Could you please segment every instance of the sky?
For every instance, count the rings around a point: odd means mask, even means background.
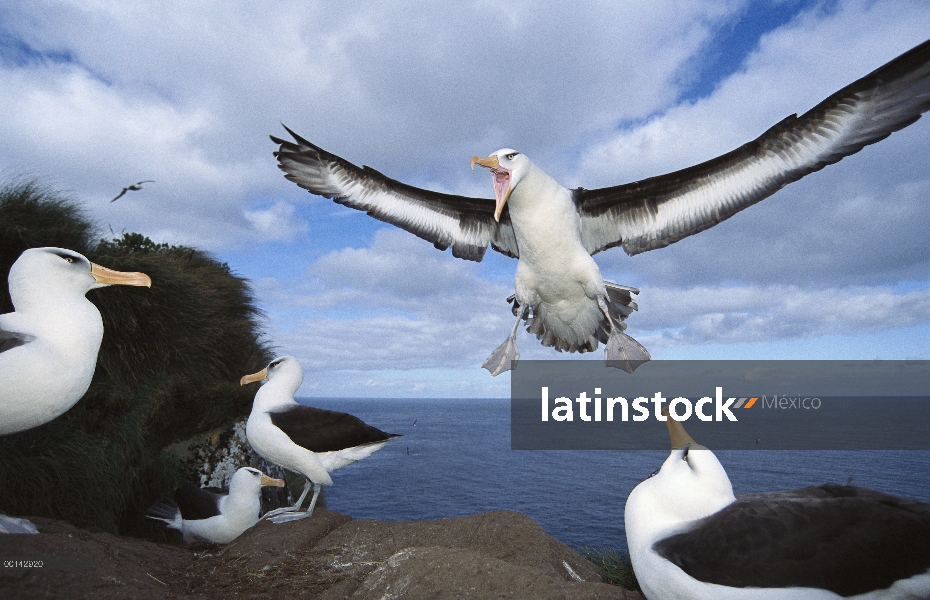
[[[124,1],[0,1],[0,183],[35,178],[78,202],[107,238],[127,231],[208,251],[250,282],[264,315],[264,333],[278,353],[297,356],[307,372],[299,395],[382,397],[508,397],[510,374],[492,377],[479,365],[507,336],[514,320],[504,299],[512,292],[516,261],[490,251],[481,264],[460,260],[414,236],[296,187],[279,172],[268,135],[286,136],[282,124],[329,151],[413,185],[445,192],[493,198],[490,173],[468,169],[469,158],[515,147],[567,187],[599,188],[667,173],[717,156],[755,138],[790,114],[804,112],[834,92],[925,40],[930,32],[930,4],[924,0],[659,0],[576,3],[502,0],[440,3],[421,1],[128,2]],[[665,248],[629,258],[619,247],[595,255],[605,279],[641,289],[627,331],[660,359],[930,359],[930,117],[796,183],[717,226]],[[522,331],[518,339],[522,359],[602,359],[603,353],[560,355]],[[111,203],[122,187],[145,178],[156,181]]]

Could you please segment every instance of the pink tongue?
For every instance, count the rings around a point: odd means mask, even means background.
[[[494,184],[494,189],[497,202],[500,203],[507,191],[509,186],[510,174],[507,170],[500,168],[492,168]]]

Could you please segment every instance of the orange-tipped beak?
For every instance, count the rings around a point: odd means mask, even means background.
[[[666,406],[662,412],[667,418],[666,423],[670,437],[672,449],[680,448],[688,444],[696,444],[695,440],[688,434],[681,423],[670,416]]]
[[[510,195],[512,189],[510,185],[511,178],[510,171],[501,167],[497,155],[492,155],[485,159],[478,156],[473,156],[470,165],[473,170],[476,163],[492,171],[496,203],[494,215],[495,221],[499,222],[500,216],[505,205]]]
[[[240,387],[250,383],[254,382],[261,381],[267,378],[268,370],[267,372],[267,367],[260,371],[252,374],[243,376],[240,380]]]
[[[149,276],[140,272],[122,272],[109,269],[91,262],[92,267],[91,272],[97,283],[108,285],[125,285],[151,287],[151,280]]]
[[[282,487],[286,486],[284,480],[280,479],[272,478],[262,473],[261,480],[261,486]]]

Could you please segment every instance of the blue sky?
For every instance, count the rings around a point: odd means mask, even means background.
[[[480,264],[457,260],[420,239],[295,187],[277,169],[268,135],[284,135],[281,122],[328,150],[407,182],[441,191],[492,197],[489,175],[468,170],[469,158],[514,146],[567,186],[602,187],[664,173],[712,158],[754,138],[791,113],[800,112],[924,40],[930,30],[930,4],[922,0],[748,1],[692,1],[575,4],[513,1],[373,3],[331,2],[41,2],[0,4],[0,177],[35,177],[71,195],[101,227],[101,233],[131,231],[208,250],[251,281],[266,316],[266,334],[281,352],[297,356],[307,370],[302,395],[470,397],[508,396],[509,374],[492,378],[479,364],[507,335],[513,321],[504,299],[511,293],[516,262],[491,252]],[[658,358],[930,359],[930,118],[791,186],[718,226],[664,249],[629,258],[618,248],[596,255],[606,279],[642,289],[628,330]],[[524,333],[518,339],[523,359],[582,358],[555,354]],[[143,178],[157,182],[110,205],[120,188]]]

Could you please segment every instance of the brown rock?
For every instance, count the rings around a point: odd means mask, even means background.
[[[173,577],[172,570],[184,568],[191,561],[191,553],[181,548],[158,544],[133,538],[123,538],[103,532],[91,532],[77,528],[65,522],[39,517],[30,517],[31,521],[38,527],[40,533],[29,535],[0,535],[0,557],[4,560],[41,559],[43,566],[38,568],[24,568],[6,567],[0,568],[0,598],[94,598],[103,600],[118,599],[175,598],[169,583]]]
[[[478,599],[505,598],[547,600],[551,599],[578,600],[617,600],[631,598],[623,589],[598,582],[567,581],[542,572],[532,567],[520,566],[470,550],[437,546],[407,548],[391,556],[366,578],[357,591],[351,595],[351,600],[379,600],[385,598],[402,598],[406,600],[447,599]],[[335,597],[326,595],[327,600]]]
[[[596,567],[544,532],[535,522],[518,512],[498,511],[450,519],[413,522],[352,521],[349,517],[320,508],[310,519],[277,525],[263,521],[227,546],[201,544],[183,548],[77,529],[71,525],[47,519],[33,519],[41,532],[36,535],[0,535],[0,558],[34,558],[65,557],[82,570],[47,570],[0,569],[0,598],[195,598],[207,600],[239,598],[302,598],[327,600],[393,598],[416,600],[422,598],[608,599],[641,600],[641,595],[602,583]]]

